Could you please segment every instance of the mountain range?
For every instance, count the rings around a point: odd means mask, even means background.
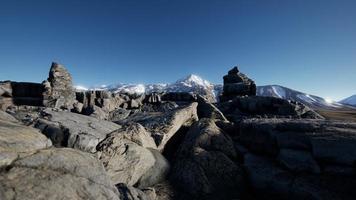
[[[103,85],[99,87],[91,87],[90,90],[107,90],[116,93],[122,92],[132,94],[139,94],[155,92],[194,92],[203,95],[212,101],[218,100],[218,96],[222,93],[223,88],[222,84],[213,84],[196,75],[192,74],[184,78],[180,79],[173,83],[169,84],[165,83],[153,84],[127,84],[123,83],[107,85]],[[332,110],[345,108],[347,109],[356,107],[356,95],[351,96],[339,102],[337,102],[314,95],[308,94],[278,85],[267,85],[263,86],[257,86],[257,96],[269,96],[300,102],[314,109],[328,109]],[[87,90],[89,89],[81,86],[76,86],[76,90]]]

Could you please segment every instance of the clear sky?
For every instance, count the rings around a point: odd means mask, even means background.
[[[8,80],[40,82],[45,79],[52,61],[57,61],[65,65],[73,75],[74,83],[87,86],[122,82],[127,83],[145,83],[172,82],[189,74],[194,73],[214,83],[222,83],[222,77],[232,66],[239,64],[241,70],[255,80],[258,85],[278,84],[309,93],[338,100],[356,93],[356,0],[213,0],[156,0],[128,1],[92,0],[0,0],[0,80]]]

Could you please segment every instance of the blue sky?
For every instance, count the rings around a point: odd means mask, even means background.
[[[145,83],[172,82],[189,74],[194,73],[214,83],[221,83],[223,75],[233,66],[239,64],[241,70],[255,80],[258,85],[278,84],[309,93],[338,100],[356,93],[356,1],[352,0],[230,0],[188,0],[173,1],[169,0],[116,1],[70,0],[30,0],[0,0],[0,80],[9,80],[40,82],[46,78],[51,61],[56,61],[65,65],[72,74],[75,84],[87,86],[122,82],[127,83]]]

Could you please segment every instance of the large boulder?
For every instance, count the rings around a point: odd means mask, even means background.
[[[198,197],[202,199],[224,199],[241,197],[245,187],[244,176],[244,172],[240,165],[233,161],[236,157],[236,152],[232,140],[219,128],[215,124],[213,120],[204,118],[197,122],[191,127],[186,136],[177,153],[172,171],[172,178],[175,184],[184,191],[196,198]]]
[[[21,156],[35,152],[38,150],[50,147],[52,144],[50,140],[49,140],[42,134],[36,129],[29,127],[24,126],[14,122],[0,119],[0,168],[5,165],[8,165],[20,156]]]
[[[140,112],[132,115],[128,118],[118,123],[125,124],[132,121],[139,123],[145,127],[147,131],[149,131],[154,139],[158,150],[162,151],[167,143],[177,132],[182,126],[189,125],[198,120],[197,111],[197,102],[190,103],[191,104],[168,111],[164,113],[160,112],[150,112],[142,113]]]
[[[70,74],[64,66],[57,63],[53,62],[51,66],[48,79],[42,83],[44,88],[43,96],[45,100],[45,105],[48,106],[58,108],[69,109],[69,110],[73,108],[73,104],[76,98],[74,88],[73,90],[72,78]]]
[[[96,152],[96,147],[99,142],[105,139],[107,135],[117,129],[121,128],[121,126],[111,122],[98,119],[74,113],[63,111],[56,111],[48,108],[43,110],[41,114],[41,119],[38,120],[35,127],[40,129],[43,133],[49,137],[56,146],[61,146],[74,148],[89,152]]]
[[[152,138],[147,133],[141,125],[137,124],[132,124],[112,133],[104,140],[97,145],[97,154],[99,158],[103,163],[109,175],[114,183],[124,183],[130,186],[147,187],[163,180],[168,172],[169,168],[169,165],[165,158],[157,151],[150,148],[157,148]]]
[[[19,159],[7,166],[6,170],[0,171],[0,199],[5,200],[25,200],[36,199],[40,200],[51,199],[55,200],[66,199],[73,199],[84,200],[88,199],[107,200],[119,200],[119,193],[110,179],[106,174],[102,164],[90,154],[72,149],[63,148],[59,149],[51,148],[53,149],[40,150],[31,155]]]

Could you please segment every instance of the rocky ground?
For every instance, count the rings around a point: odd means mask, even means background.
[[[131,200],[230,199],[341,199],[356,199],[356,123],[345,120],[334,120],[326,119],[303,104],[272,97],[255,96],[256,88],[254,81],[234,68],[224,77],[224,90],[219,103],[213,103],[206,97],[192,93],[155,93],[139,95],[101,91],[74,92],[72,84],[72,77],[62,65],[53,62],[48,79],[42,83],[31,83],[4,81],[0,83],[0,200],[46,199],[114,199]]]

